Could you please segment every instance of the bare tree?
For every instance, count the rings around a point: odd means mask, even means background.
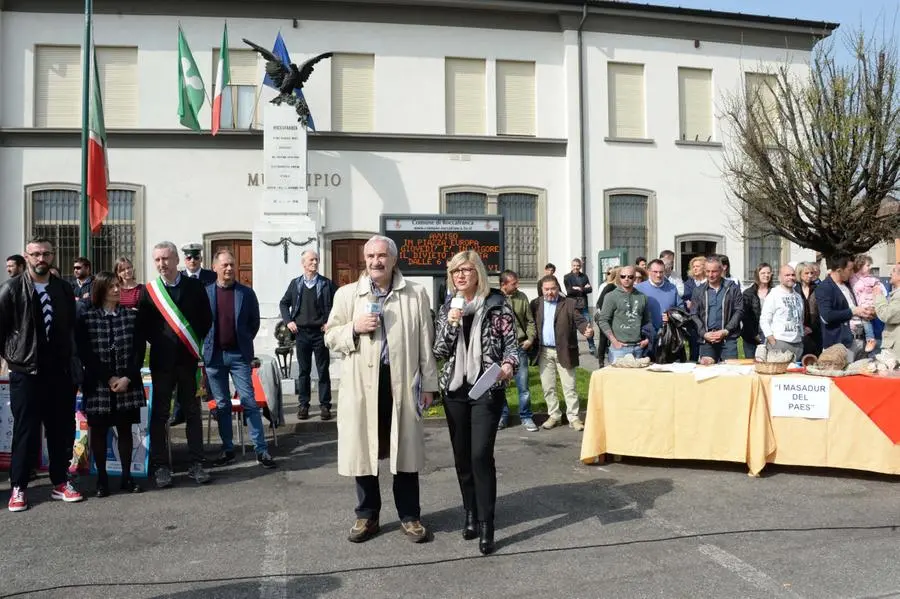
[[[887,35],[884,42],[876,42],[857,31],[847,41],[853,59],[846,65],[835,60],[834,41],[822,42],[814,49],[808,75],[799,78],[787,64],[765,73],[749,75],[745,89],[725,99],[724,120],[732,135],[726,144],[723,167],[730,205],[742,225],[750,221],[752,234],[778,234],[825,257],[864,252],[880,242],[894,238],[900,228],[900,212],[887,206],[897,203],[890,195],[897,189],[900,172],[900,94],[896,46]]]

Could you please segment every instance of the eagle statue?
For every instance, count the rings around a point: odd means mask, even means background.
[[[272,52],[246,39],[242,41],[261,55],[266,61],[265,69],[267,74],[278,88],[280,94],[272,99],[271,104],[280,105],[284,102],[296,109],[299,122],[308,127],[310,111],[303,95],[294,94],[295,90],[301,90],[313,71],[316,64],[323,59],[333,57],[333,52],[322,53],[306,61],[299,68],[295,63],[287,64]]]

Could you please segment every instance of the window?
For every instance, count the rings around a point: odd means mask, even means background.
[[[49,238],[56,249],[55,264],[63,276],[70,276],[73,260],[80,255],[79,242],[80,191],[77,186],[62,188],[37,186],[27,192],[28,203],[26,216],[30,232],[26,237],[41,236]],[[109,202],[109,212],[98,234],[91,236],[91,259],[94,272],[114,269],[115,261],[121,256],[129,257],[135,265],[136,276],[140,277],[143,269],[142,249],[142,202],[138,188],[127,189],[111,187],[108,192]]]
[[[496,63],[497,131],[499,135],[535,136],[535,63],[531,62],[509,61],[498,60]]]
[[[643,190],[622,190],[606,191],[606,250],[627,250],[626,260],[630,262],[639,256],[655,256],[655,193]]]
[[[374,128],[374,55],[366,54],[336,54],[331,58],[332,74],[332,130],[351,132],[372,132]]]
[[[610,138],[637,139],[646,139],[644,105],[644,66],[639,64],[608,63],[609,112],[609,134]]]
[[[776,135],[779,119],[776,92],[778,88],[777,78],[774,74],[746,73],[745,78],[748,111],[752,122],[759,123],[762,129],[762,134],[768,139],[773,139]]]
[[[444,190],[442,196],[442,213],[450,215],[500,215],[504,217],[505,262],[504,267],[516,271],[522,281],[536,281],[542,273],[542,267],[546,260],[546,192],[537,189],[508,187],[496,189],[477,188],[455,188]]]
[[[486,107],[485,60],[479,59],[445,58],[446,133],[450,135],[486,135]]]
[[[81,126],[81,50],[79,46],[40,46],[35,47],[35,102],[34,123],[36,127],[76,128]],[[137,47],[97,47],[96,51],[105,122],[107,128],[125,128],[138,126],[138,108],[139,102],[137,68]]]
[[[680,131],[680,140],[697,141],[712,141],[713,133],[712,102],[712,71],[703,69],[678,68],[679,91]]]
[[[782,237],[772,231],[771,227],[758,215],[750,217],[745,220],[745,245],[746,257],[745,268],[747,281],[753,281],[756,267],[761,263],[767,263],[771,266],[777,281],[777,274],[782,262],[782,256],[785,245]]]
[[[896,257],[896,239],[891,239],[886,243],[887,249],[887,255],[886,264],[894,264],[897,262]]]
[[[257,60],[256,53],[251,50],[239,50],[229,49],[228,54],[230,70],[230,83],[223,92],[221,117],[220,118],[220,129],[250,129],[255,127],[259,124],[258,115],[258,85],[261,81],[262,75],[257,75]],[[218,64],[220,53],[220,48],[212,48],[213,62],[212,70],[213,76],[212,89],[215,89]]]

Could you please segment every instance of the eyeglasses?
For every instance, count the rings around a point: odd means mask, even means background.
[[[452,270],[450,275],[457,276],[462,274],[467,276],[471,274],[476,272],[476,269],[471,267],[465,267]]]
[[[632,280],[636,277],[633,275],[619,275],[619,278],[625,280]]]
[[[82,270],[83,268],[83,266],[81,265],[75,265],[74,267],[73,265],[73,270]]]
[[[197,255],[185,255],[185,260],[199,260],[201,256]]]
[[[53,256],[55,254],[52,252],[35,252],[27,254],[29,257],[36,258],[48,258]]]

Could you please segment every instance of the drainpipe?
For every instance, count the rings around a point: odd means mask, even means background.
[[[587,125],[586,121],[584,71],[583,27],[588,13],[588,2],[585,0],[582,13],[582,17],[577,30],[578,62],[578,73],[580,142],[580,171],[581,179],[580,183],[581,233],[581,251],[582,263],[586,266],[583,271],[587,273],[588,224],[586,216],[587,212],[587,181],[586,158],[586,142],[587,138],[586,131]]]

